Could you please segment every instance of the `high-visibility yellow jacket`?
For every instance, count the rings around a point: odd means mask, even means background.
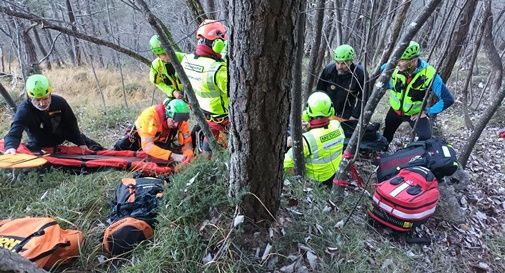
[[[183,92],[183,85],[180,80],[172,65],[173,64],[163,62],[160,58],[156,58],[151,65],[149,78],[151,82],[169,97],[174,98],[173,91],[177,90]],[[179,63],[185,55],[184,53],[176,52]]]
[[[311,179],[319,182],[323,182],[331,178],[337,171],[341,160],[345,136],[340,124],[337,120],[330,120],[330,121],[327,127],[314,128],[303,134],[303,150],[305,161],[306,175]],[[290,169],[294,167],[293,153],[292,148],[285,154],[284,165],[284,169]]]
[[[197,57],[193,54],[188,54],[182,59],[181,63],[191,83],[193,89],[198,100],[201,109],[212,115],[219,116],[228,114],[229,97],[227,91],[227,63],[223,60],[216,60],[212,58],[203,56]]]
[[[142,150],[153,157],[165,160],[169,160],[172,151],[159,147],[156,142],[173,142],[178,141],[178,145],[182,145],[182,151],[185,156],[189,157],[193,156],[191,134],[188,123],[184,121],[180,123],[178,128],[171,129],[167,127],[166,123],[164,107],[161,105],[157,105],[146,108],[137,119],[135,122],[136,129],[140,137]]]

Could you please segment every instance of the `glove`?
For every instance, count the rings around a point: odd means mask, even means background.
[[[498,137],[503,138],[505,138],[505,129],[502,129],[497,132],[498,136]]]

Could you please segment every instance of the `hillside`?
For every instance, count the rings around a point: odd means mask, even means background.
[[[370,193],[362,194],[356,190],[348,190],[342,204],[338,204],[335,194],[318,187],[312,182],[290,177],[285,179],[279,215],[271,230],[260,230],[250,235],[242,227],[232,228],[237,202],[227,198],[228,185],[226,179],[228,172],[227,155],[212,161],[200,160],[184,171],[171,177],[160,210],[155,237],[152,241],[144,243],[127,255],[111,258],[103,253],[100,236],[105,227],[105,220],[110,212],[107,202],[111,197],[111,191],[120,180],[131,173],[119,171],[105,171],[81,174],[51,169],[42,171],[20,172],[0,171],[0,218],[49,215],[55,217],[63,227],[82,229],[86,238],[79,259],[67,266],[55,268],[53,272],[505,272],[505,227],[502,220],[505,216],[505,167],[504,162],[505,140],[496,138],[495,129],[505,126],[503,115],[497,115],[481,138],[469,163],[469,182],[452,184],[443,194],[436,215],[427,222],[419,233],[430,236],[432,245],[405,244],[404,238],[395,236],[386,230],[372,227],[366,215]],[[110,147],[143,108],[151,104],[153,90],[141,73],[130,73],[126,80],[129,108],[124,107],[119,74],[110,70],[97,71],[107,106],[105,114],[92,72],[85,68],[77,70],[53,70],[46,73],[53,80],[54,92],[66,97],[77,113],[82,131]],[[468,135],[462,122],[460,104],[458,103],[438,118],[438,126],[445,137],[459,149]],[[372,166],[365,160],[359,164],[364,179],[368,179]],[[446,201],[454,197],[461,206],[462,215],[456,217],[455,207]],[[398,134],[405,142],[409,130],[406,126]],[[342,226],[358,200],[357,208],[346,225]],[[1,119],[10,120],[12,114],[3,109]],[[8,125],[6,121],[1,123],[0,134],[5,135]],[[376,120],[382,120],[381,110],[374,115]],[[375,178],[372,176],[368,185],[370,190]],[[155,101],[162,96],[156,91]]]

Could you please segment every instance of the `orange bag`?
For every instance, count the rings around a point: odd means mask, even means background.
[[[145,221],[129,217],[125,217],[113,223],[105,230],[103,238],[103,246],[106,252],[115,255],[119,255],[131,250],[139,243],[145,240],[150,240],[153,236],[153,227]]]
[[[18,219],[9,219],[0,221],[0,247],[17,253],[35,263],[40,267],[48,269],[58,263],[64,263],[79,255],[79,246],[83,241],[83,236],[81,231],[77,230],[65,230],[61,228],[53,218],[43,217],[37,218],[27,217]]]

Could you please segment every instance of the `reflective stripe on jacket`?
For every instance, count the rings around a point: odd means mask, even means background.
[[[153,157],[165,160],[169,159],[172,152],[170,150],[159,147],[155,142],[163,141],[162,136],[171,137],[170,130],[177,130],[175,129],[171,129],[167,132],[163,125],[167,121],[160,117],[156,110],[156,106],[152,106],[145,109],[137,119],[135,122],[136,129],[141,139],[141,147],[144,152]],[[177,140],[179,145],[183,145],[192,142],[188,122],[184,121],[179,124],[177,135],[177,139],[169,140],[167,141],[173,141]]]
[[[211,58],[201,56],[196,58],[194,54],[188,54],[182,61],[181,63],[191,83],[193,89],[200,105],[201,109],[213,115],[222,115],[228,113],[229,98],[227,94],[226,86],[227,82],[226,69],[226,63],[223,61],[217,61]]]
[[[345,136],[342,128],[337,120],[330,120],[328,127],[314,128],[303,134],[303,146],[305,162],[306,173],[309,178],[316,181],[323,182],[331,178],[337,171],[341,160]],[[294,168],[293,153],[292,148],[285,154],[284,165],[284,169]]]
[[[407,81],[407,77],[399,72],[397,67],[393,72],[391,81],[391,88],[389,96],[389,103],[394,110],[403,112],[404,115],[411,116],[421,112],[422,103],[426,93],[429,89],[432,82],[436,74],[436,69],[429,65],[427,65],[412,76],[410,82]]]

